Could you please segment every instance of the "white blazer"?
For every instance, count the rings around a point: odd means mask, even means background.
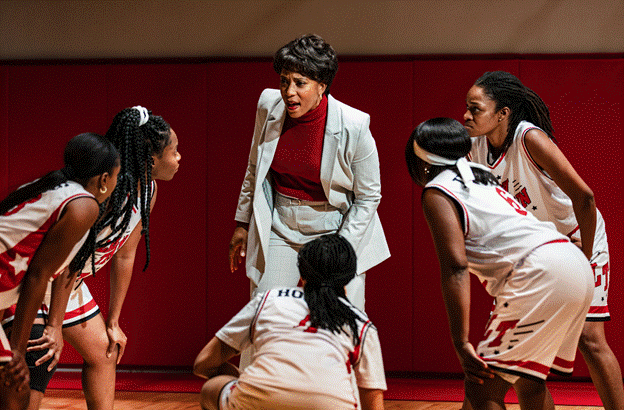
[[[338,101],[328,94],[327,117],[321,163],[320,178],[326,196],[330,204],[338,208],[344,216],[342,224],[338,232],[351,242],[358,257],[357,267],[358,274],[366,271],[389,257],[390,253],[376,209],[381,199],[379,161],[375,142],[369,130],[370,116]],[[253,140],[246,173],[239,197],[235,220],[249,224],[246,262],[247,276],[257,284],[264,273],[272,222],[273,200],[273,190],[267,178],[287,113],[279,89],[265,89],[260,96],[257,108]]]

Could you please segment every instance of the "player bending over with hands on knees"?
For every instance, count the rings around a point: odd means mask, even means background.
[[[344,287],[356,274],[356,255],[350,243],[338,234],[328,234],[303,245],[297,257],[303,287],[273,289],[257,295],[212,338],[199,354],[194,365],[194,374],[209,379],[202,388],[200,402],[203,409],[217,410],[236,409],[357,409],[357,397],[352,377],[354,373],[363,410],[383,410],[383,392],[386,388],[381,351],[377,331],[365,314],[357,309],[346,299]],[[227,361],[251,344],[257,349],[251,363],[242,373]]]
[[[469,90],[466,98],[465,127],[474,141],[469,158],[474,162],[485,165],[498,179],[503,187],[521,202],[537,219],[554,223],[557,230],[570,237],[575,244],[581,248],[592,266],[595,279],[594,295],[579,342],[579,348],[588,367],[591,377],[606,410],[624,410],[624,391],[620,366],[605,337],[605,322],[611,320],[607,302],[610,279],[609,252],[604,219],[596,206],[593,192],[576,171],[555,143],[549,111],[543,100],[516,77],[508,72],[496,71],[483,74]]]
[[[441,269],[441,285],[453,343],[465,375],[465,396],[473,409],[505,409],[504,396],[512,386],[516,391],[521,409],[554,409],[554,404],[545,384],[548,373],[571,374],[579,338],[593,295],[593,278],[590,265],[583,252],[549,222],[542,222],[529,213],[497,183],[495,178],[484,166],[468,162],[465,158],[471,148],[471,141],[465,128],[457,121],[447,118],[436,118],[421,123],[410,136],[405,152],[408,169],[413,181],[423,187],[422,206],[433,238]],[[470,272],[475,274],[495,301],[484,337],[475,350],[469,339],[470,297]]]
[[[0,318],[6,309],[15,304],[15,317],[9,342],[0,326],[0,410],[26,409],[30,397],[29,372],[25,360],[28,339],[39,307],[43,299],[49,281],[59,275],[69,263],[85,241],[93,241],[94,237],[88,238],[88,231],[98,218],[99,210],[98,204],[107,199],[115,188],[120,167],[118,153],[113,145],[97,134],[85,133],[72,138],[66,146],[64,154],[64,168],[50,173],[17,189],[0,202]]]

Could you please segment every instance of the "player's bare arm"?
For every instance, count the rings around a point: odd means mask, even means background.
[[[448,317],[451,336],[457,354],[467,379],[473,382],[482,384],[484,378],[491,378],[495,376],[489,370],[487,364],[477,355],[473,346],[469,341],[470,301],[470,280],[466,255],[463,229],[457,209],[448,197],[437,189],[427,189],[423,195],[423,210],[433,238],[441,270],[441,286]]]
[[[596,206],[593,192],[578,174],[562,152],[557,146],[542,130],[532,129],[525,135],[525,144],[533,160],[546,172],[571,200],[581,235],[581,248],[588,259],[591,259],[596,225]]]

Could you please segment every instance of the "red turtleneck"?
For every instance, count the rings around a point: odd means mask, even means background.
[[[298,118],[292,118],[287,115],[272,163],[271,170],[275,189],[280,193],[287,196],[310,201],[327,201],[320,180],[320,170],[324,136],[327,114],[327,98],[324,94],[319,106]]]

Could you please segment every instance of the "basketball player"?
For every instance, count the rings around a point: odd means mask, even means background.
[[[13,192],[0,203],[0,315],[11,305],[16,304],[14,324],[9,343],[2,328],[0,332],[0,409],[22,409],[27,406],[30,394],[28,369],[24,360],[29,335],[37,311],[43,299],[49,280],[60,274],[87,239],[89,229],[96,221],[99,211],[98,205],[110,196],[115,187],[120,166],[118,153],[112,144],[98,134],[79,134],[67,143],[64,154],[65,167],[61,170],[51,172]]]
[[[298,264],[304,288],[280,288],[267,291],[256,296],[205,346],[196,359],[194,373],[209,379],[202,388],[200,403],[203,409],[330,409],[357,409],[357,388],[363,410],[383,410],[383,391],[386,387],[383,365],[377,331],[365,314],[356,308],[345,298],[345,287],[356,274],[356,255],[350,243],[337,233],[323,236],[303,245],[298,255]],[[242,373],[227,361],[251,344],[257,348],[251,363]],[[351,373],[355,374],[357,387],[353,386]]]
[[[604,221],[595,204],[593,192],[581,178],[553,141],[553,130],[548,109],[542,99],[510,73],[500,71],[485,73],[469,91],[466,99],[467,110],[464,116],[465,126],[473,140],[473,145],[470,155],[472,161],[485,165],[497,178],[499,182],[527,210],[540,220],[553,222],[559,232],[569,237],[580,246],[593,268],[595,288],[593,300],[580,338],[579,347],[606,410],[624,410],[624,391],[620,366],[605,337],[604,322],[610,320],[607,302],[609,279],[609,253]]]
[[[466,397],[474,409],[505,409],[504,396],[513,385],[522,409],[554,409],[554,403],[544,383],[549,372],[571,374],[578,340],[593,293],[593,280],[589,263],[580,250],[554,228],[552,223],[539,221],[522,207],[510,194],[497,184],[495,177],[481,165],[471,164],[465,159],[471,147],[471,141],[464,127],[457,121],[446,118],[436,118],[420,124],[410,136],[405,151],[408,168],[412,179],[424,188],[422,197],[423,209],[433,238],[441,269],[441,282],[453,343],[464,372]],[[469,272],[473,272],[496,301],[483,339],[475,349],[469,340],[470,283]]]

